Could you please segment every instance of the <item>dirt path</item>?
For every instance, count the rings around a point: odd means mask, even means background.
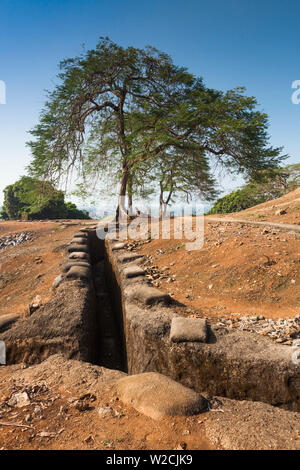
[[[255,226],[270,227],[279,230],[284,231],[288,231],[299,232],[300,234],[300,225],[283,223],[265,221],[263,222],[255,221],[251,221],[243,219],[236,219],[225,216],[223,218],[219,217],[210,216],[206,216],[205,219],[206,219],[208,223],[215,222],[226,223],[231,222],[229,223],[246,224],[251,226]]]

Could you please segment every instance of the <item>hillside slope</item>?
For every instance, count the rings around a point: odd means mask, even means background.
[[[257,220],[295,224],[300,224],[300,188],[299,188],[277,199],[271,200],[266,202],[239,212],[228,214],[222,214],[219,216],[250,220]],[[280,214],[279,211],[284,212]]]

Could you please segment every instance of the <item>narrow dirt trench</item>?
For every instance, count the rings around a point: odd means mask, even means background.
[[[105,272],[105,265],[104,259],[94,264],[93,269],[93,276],[96,298],[96,316],[99,334],[97,335],[96,354],[95,361],[96,365],[100,365],[110,369],[126,371],[126,360],[124,356],[123,339],[122,322],[119,317],[118,312],[114,311],[112,299],[110,297],[110,291],[108,287]]]

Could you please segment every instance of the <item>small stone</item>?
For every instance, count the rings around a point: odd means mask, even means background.
[[[19,408],[21,408],[30,405],[30,400],[28,394],[25,392],[21,392],[23,393],[18,393],[14,394],[8,402],[9,405],[11,406],[15,406]]]
[[[39,435],[39,436],[44,438],[51,437],[55,436],[56,434],[57,433],[45,432],[47,431],[43,431],[37,435]]]
[[[34,408],[33,414],[36,415],[40,414],[42,411],[42,409],[41,408],[37,406],[37,407]]]
[[[186,450],[187,446],[187,444],[183,442],[179,444],[178,444],[175,450]]]
[[[42,299],[40,295],[37,295],[34,299],[32,303],[29,306],[28,312],[29,314],[30,315],[36,311],[41,305],[42,301]]]
[[[5,365],[6,363],[6,349],[5,342],[1,340],[0,341],[0,365]]]
[[[53,288],[57,288],[61,283],[63,281],[63,277],[62,274],[61,274],[57,276],[54,280],[52,284],[52,286]]]
[[[98,414],[102,417],[106,416],[113,413],[111,412],[113,411],[111,407],[103,407],[98,409]]]
[[[81,412],[89,410],[91,408],[88,402],[89,401],[79,400],[75,402],[74,407]]]
[[[284,209],[280,209],[276,211],[275,214],[276,215],[284,215],[288,212]]]

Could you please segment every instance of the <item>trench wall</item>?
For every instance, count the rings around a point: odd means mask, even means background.
[[[189,342],[175,343],[170,341],[169,335],[171,320],[178,315],[172,309],[172,304],[166,305],[162,302],[151,306],[144,303],[148,300],[141,301],[137,292],[147,284],[145,277],[127,278],[125,273],[128,267],[138,264],[139,260],[132,260],[125,249],[114,249],[119,244],[106,240],[106,274],[110,280],[111,288],[116,296],[116,301],[122,308],[122,315],[124,327],[128,374],[134,374],[152,371],[160,372],[199,392],[207,391],[212,394],[236,399],[261,401],[289,409],[300,411],[300,368],[291,361],[291,349],[284,346],[275,344],[267,338],[248,332],[232,332],[209,329],[208,343]]]
[[[95,284],[93,278],[93,267],[104,259],[105,278],[116,328],[119,330],[121,341],[116,342],[122,359],[122,370],[131,374],[156,371],[166,375],[194,390],[235,399],[260,401],[300,412],[300,367],[291,361],[291,348],[273,343],[270,339],[248,332],[209,329],[207,343],[191,342],[173,343],[170,339],[170,327],[172,319],[177,316],[169,299],[154,288],[147,298],[148,283],[143,273],[133,277],[128,276],[128,270],[138,268],[142,258],[126,249],[126,245],[109,240],[98,240],[95,228],[86,231],[86,261],[88,266],[85,277],[79,271],[78,278],[68,278],[69,264],[76,263],[66,252],[66,265],[62,266],[61,280],[52,299],[44,306],[22,321],[0,335],[7,345],[7,357],[10,364],[21,362],[29,364],[40,362],[52,354],[60,352],[68,357],[103,365],[99,356],[99,338],[106,338],[105,323],[99,322],[102,312],[96,297]]]

